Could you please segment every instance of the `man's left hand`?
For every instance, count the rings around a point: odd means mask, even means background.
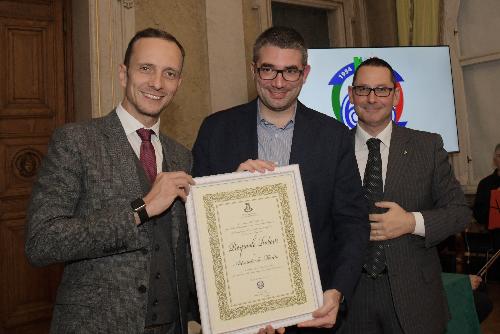
[[[369,217],[371,227],[370,236],[370,241],[378,241],[392,239],[396,238],[404,234],[409,234],[414,232],[416,223],[414,215],[410,212],[406,211],[394,202],[383,202],[385,201],[375,203],[376,207],[385,208],[389,210],[382,214],[370,214]]]
[[[308,327],[327,328],[331,328],[335,325],[342,295],[337,289],[331,289],[324,292],[323,301],[323,306],[316,310],[312,314],[315,319],[304,321],[296,325],[299,327]]]

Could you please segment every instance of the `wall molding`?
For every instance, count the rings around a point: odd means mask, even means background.
[[[90,54],[90,84],[92,104],[92,118],[103,116],[110,112],[122,99],[122,89],[118,77],[118,67],[122,62],[122,58],[128,43],[135,33],[135,4],[133,0],[88,0],[89,16]]]

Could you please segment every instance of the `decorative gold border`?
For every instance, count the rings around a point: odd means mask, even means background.
[[[296,243],[292,216],[290,210],[286,184],[284,182],[260,187],[250,188],[204,195],[203,198],[207,221],[210,248],[213,260],[213,266],[220,317],[223,320],[230,320],[250,315],[258,314],[285,307],[307,303],[307,299],[302,278],[299,254]],[[230,297],[224,292],[228,291],[226,279],[224,273],[226,272],[224,262],[218,230],[221,228],[217,226],[216,211],[217,206],[236,202],[248,198],[258,198],[267,197],[273,194],[278,196],[280,210],[282,214],[281,221],[285,236],[285,240],[288,252],[288,259],[290,279],[292,283],[293,293],[287,296],[270,298],[244,305],[236,306],[232,306],[230,302]]]

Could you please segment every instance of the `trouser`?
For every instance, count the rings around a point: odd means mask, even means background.
[[[354,294],[351,306],[341,324],[338,332],[344,334],[402,334],[403,331],[397,317],[392,298],[388,274],[385,272],[377,277],[373,278],[363,271],[358,285]]]
[[[174,323],[170,323],[161,325],[157,325],[149,326],[144,329],[144,334],[177,334],[181,333],[180,323],[176,322]]]

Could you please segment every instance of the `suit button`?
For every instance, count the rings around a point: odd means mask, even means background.
[[[145,293],[147,290],[146,286],[142,285],[141,284],[138,288],[138,291],[141,293]]]
[[[145,255],[149,253],[148,252],[147,248],[142,248],[141,251],[141,253]]]
[[[160,247],[159,244],[156,244],[154,248],[155,251],[159,251]]]
[[[155,275],[156,279],[160,279],[161,276],[159,272],[155,274],[157,275],[156,276]]]
[[[159,302],[156,298],[153,303],[153,306],[157,306]]]
[[[157,314],[153,314],[152,316],[152,320],[155,321],[157,320]]]

